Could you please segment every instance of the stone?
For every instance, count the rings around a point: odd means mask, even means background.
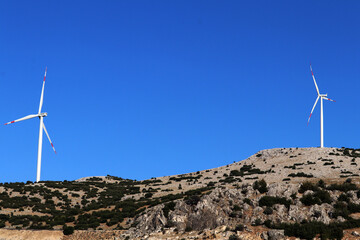
[[[299,206],[295,205],[291,205],[289,209],[289,218],[288,220],[299,222],[301,222],[306,219],[306,216],[305,211],[302,210]]]
[[[262,232],[260,235],[261,239],[268,240],[269,238],[268,237],[268,233],[266,232]]]
[[[325,204],[318,205],[316,204],[310,207],[312,208],[309,209],[309,213],[311,216],[311,220],[321,222],[325,224],[329,224],[331,220],[329,216],[331,211],[332,211],[332,206],[328,204],[325,203]]]
[[[284,230],[269,230],[268,233],[268,239],[271,240],[281,240],[285,239]]]

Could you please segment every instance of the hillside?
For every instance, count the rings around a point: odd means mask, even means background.
[[[46,181],[38,183],[0,183],[0,239],[41,239],[40,233],[47,239],[197,239],[281,239],[299,237],[310,239],[316,235],[323,238],[340,238],[344,235],[349,239],[359,239],[358,233],[360,226],[360,186],[360,149],[334,148],[286,148],[261,151],[245,160],[217,168],[185,174],[155,178],[142,181],[130,180],[112,176],[83,178],[75,181],[66,181],[62,182]]]

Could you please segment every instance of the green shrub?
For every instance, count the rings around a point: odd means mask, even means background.
[[[246,198],[243,200],[245,204],[246,202],[248,205],[252,205],[252,203],[250,199],[248,198]]]
[[[360,211],[360,205],[358,204],[352,203],[348,203],[347,207],[350,213],[359,213]]]
[[[65,235],[69,235],[73,234],[74,230],[74,227],[69,226],[65,225],[63,227],[63,234]]]
[[[153,193],[148,192],[145,194],[145,198],[151,198],[153,195]]]
[[[263,179],[259,181],[255,181],[253,185],[253,189],[255,190],[258,190],[260,193],[264,193],[268,191],[267,184],[265,180]]]
[[[191,226],[186,226],[185,231],[185,232],[189,232],[193,230]]]
[[[334,204],[334,208],[335,210],[333,216],[335,218],[337,218],[339,216],[346,218],[348,218],[348,217],[350,213],[347,207],[347,204],[343,202],[338,202]]]
[[[212,187],[215,186],[215,182],[210,181],[207,185],[208,187]]]
[[[346,194],[342,193],[338,198],[338,202],[339,201],[349,202],[350,200],[348,196]]]
[[[235,227],[234,231],[243,231],[245,229],[244,225],[240,224],[239,224]]]
[[[303,193],[307,191],[307,190],[311,190],[315,192],[319,190],[319,187],[316,185],[310,182],[303,182],[298,191],[299,193]]]
[[[188,205],[193,206],[197,204],[200,200],[200,196],[196,195],[191,195],[193,196],[189,196],[184,199],[185,203]]]
[[[287,176],[289,177],[301,177],[312,178],[313,176],[312,174],[308,174],[301,172],[297,172],[299,173],[294,174],[296,173],[292,173]]]
[[[321,222],[306,222],[302,224],[297,223],[291,224],[283,223],[279,225],[275,226],[271,225],[272,228],[283,229],[286,236],[292,236],[297,237],[303,239],[307,239],[312,240],[315,236],[319,234],[321,239],[336,239],[341,240],[343,236],[343,229],[354,226],[358,223],[352,223],[348,222],[342,223],[332,223],[328,225]]]
[[[230,183],[238,181],[239,180],[231,176],[229,176],[224,179],[222,179],[218,182]]]
[[[233,207],[233,211],[240,211],[243,209],[238,205],[234,205]]]
[[[237,170],[233,170],[230,172],[230,176],[243,176],[243,173]]]
[[[331,203],[331,200],[330,195],[327,191],[323,190],[318,190],[318,191],[312,194],[307,194],[303,196],[300,200],[304,205],[309,206],[317,204],[319,205],[323,203]]]
[[[267,215],[271,215],[273,213],[273,209],[270,207],[266,207],[264,211],[262,212]]]
[[[357,186],[354,184],[350,182],[345,182],[342,184],[332,184],[326,188],[329,190],[338,190],[344,192],[350,191],[352,190],[356,191],[354,190],[359,190]]]
[[[259,219],[256,219],[253,225],[254,226],[258,226],[262,225],[262,223],[261,219],[257,218]]]
[[[264,196],[259,200],[259,206],[264,206],[271,207],[275,204],[280,204],[284,205],[288,208],[290,207],[291,201],[292,200],[289,200],[284,197],[280,198],[281,197]]]
[[[304,205],[309,206],[317,204],[319,204],[317,205],[321,204],[320,200],[318,198],[314,198],[313,195],[309,194],[305,195],[300,199],[300,200]]]
[[[239,237],[237,235],[233,234],[229,237],[229,240],[239,240]]]
[[[325,188],[326,187],[325,182],[321,179],[320,179],[317,184],[320,188]]]
[[[173,211],[175,207],[176,204],[173,202],[168,202],[170,203],[166,203],[164,206],[163,211],[165,217],[168,218],[168,215],[170,210]]]

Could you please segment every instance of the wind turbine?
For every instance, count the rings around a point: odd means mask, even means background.
[[[324,146],[323,132],[323,99],[328,100],[334,102],[335,102],[334,100],[327,98],[327,94],[320,94],[315,78],[313,72],[311,65],[310,63],[310,68],[312,76],[317,92],[318,96],[312,109],[310,115],[308,119],[308,125],[315,107],[320,97],[320,103],[321,108],[320,113],[321,111],[320,123],[320,127],[321,131],[320,136],[321,134],[320,138],[321,148],[325,147]]]
[[[45,82],[47,70],[47,68],[46,68],[44,76],[42,89],[39,107],[38,114],[32,114],[16,120],[6,123],[4,124],[6,125],[17,122],[33,118],[38,117],[40,121],[39,135],[38,150],[37,167],[37,171],[36,182],[40,181],[41,162],[42,146],[42,142],[43,130],[44,130],[46,134],[55,153],[56,153],[56,151],[44,124],[43,122],[43,118],[47,116],[47,112],[42,113],[41,111],[43,103],[43,99]]]

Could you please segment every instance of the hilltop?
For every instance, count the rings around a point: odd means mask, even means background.
[[[360,181],[360,149],[336,148],[284,148],[263,150],[244,160],[221,167],[185,174],[161,177],[140,181],[119,178],[114,176],[90,177],[65,182],[47,181],[36,183],[5,183],[0,185],[0,238],[11,239],[31,239],[32,234],[40,234],[30,230],[38,230],[50,239],[168,239],[192,239],[196,238],[215,239],[283,239],[287,236],[295,236],[309,239],[317,234],[324,239],[332,237],[338,238],[344,235],[349,239],[360,239],[356,235],[360,226]],[[42,239],[38,235],[32,239]]]

